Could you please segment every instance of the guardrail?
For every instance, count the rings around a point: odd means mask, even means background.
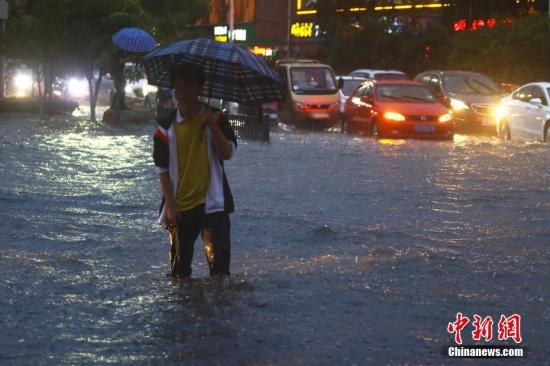
[[[230,123],[233,128],[238,139],[245,139],[256,140],[268,143],[270,142],[270,120],[267,118],[261,118],[257,116],[234,114],[230,114],[226,111],[225,113]],[[161,116],[171,113],[174,110],[168,109],[158,109],[157,114]]]
[[[228,120],[234,129],[238,139],[246,139],[257,140],[268,143],[270,142],[270,121],[266,118],[261,118],[258,116],[232,115],[227,115]]]

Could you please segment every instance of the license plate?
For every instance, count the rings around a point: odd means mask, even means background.
[[[312,113],[312,118],[316,120],[323,119],[329,119],[329,117],[328,113],[314,113],[313,115]]]
[[[415,125],[414,128],[415,132],[434,132],[435,130],[435,126],[431,125]]]

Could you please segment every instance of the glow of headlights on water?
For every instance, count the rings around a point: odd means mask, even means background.
[[[378,142],[382,145],[402,145],[406,143],[406,141],[402,139],[379,139]]]
[[[91,151],[104,152],[111,149],[115,157],[124,156],[130,156],[129,151],[136,146],[140,139],[133,136],[86,136],[79,133],[70,133],[62,136],[61,144],[68,149],[85,148]]]
[[[101,179],[97,180],[97,174],[102,174],[104,172],[111,172],[121,169],[130,169],[140,162],[144,162],[145,158],[139,156],[139,146],[142,138],[134,136],[101,136],[78,133],[71,133],[61,136],[58,145],[62,148],[58,151],[60,155],[59,160],[66,161],[71,165],[76,164],[75,168],[79,171],[80,167],[85,167],[88,172],[92,171],[96,178],[92,179],[84,179],[80,182],[88,181],[93,186],[101,186],[105,188],[105,184],[109,185],[107,181]]]
[[[457,143],[463,143],[467,141],[468,139],[469,138],[465,135],[458,134],[454,134],[454,142]]]

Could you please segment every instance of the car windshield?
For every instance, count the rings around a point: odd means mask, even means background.
[[[493,95],[501,93],[498,89],[489,78],[483,75],[455,75],[451,76],[443,76],[443,82],[445,90],[452,93],[476,95]]]
[[[353,72],[349,74],[349,76],[365,78],[369,78],[370,77],[368,73],[363,72],[359,72],[355,71],[357,72]]]
[[[379,80],[406,80],[408,79],[406,75],[399,73],[377,73],[374,75],[374,79]]]
[[[365,80],[362,80],[344,79],[344,83],[343,85],[342,92],[345,96],[349,96],[355,89],[358,85],[362,83]]]
[[[333,94],[337,92],[336,83],[331,69],[324,67],[295,67],[291,69],[291,74],[292,92],[299,94]]]
[[[418,85],[380,85],[376,87],[376,96],[379,101],[393,101],[413,103],[434,103],[438,100],[429,88]]]

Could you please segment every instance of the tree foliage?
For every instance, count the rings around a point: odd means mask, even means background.
[[[120,51],[112,43],[111,37],[115,32],[124,27],[135,26],[141,27],[155,35],[158,41],[163,43],[193,36],[193,30],[188,26],[208,14],[208,0],[26,0],[11,0],[10,5],[10,18],[7,24],[6,48],[8,58],[20,60],[35,69],[35,74],[49,76],[46,81],[46,85],[50,84],[54,77],[75,74],[85,75],[89,79],[90,93],[91,119],[95,119],[95,104],[102,75],[110,71],[113,59],[120,57]]]
[[[360,17],[354,14],[343,14],[344,21],[321,22],[321,28],[326,31],[327,36],[322,59],[334,66],[336,70],[345,73],[358,68],[400,69],[410,74],[428,68],[439,67],[445,63],[448,55],[449,34],[436,25],[421,30],[410,24],[395,25],[390,18],[384,18],[368,16]],[[342,55],[350,55],[343,58]]]
[[[435,24],[422,29],[414,24],[403,24],[396,28],[392,18],[361,16],[345,12],[338,17],[333,16],[336,8],[344,8],[337,0],[323,0],[326,8],[319,12],[318,19],[322,29],[327,31],[321,59],[330,64],[340,73],[346,73],[358,68],[393,68],[402,70],[412,75],[431,68],[456,69],[483,72],[497,80],[520,84],[532,81],[550,79],[550,46],[550,22],[546,15],[529,15],[516,18],[512,24],[505,24],[500,20],[495,28],[481,28],[476,31],[469,31],[454,33],[449,29]]]
[[[195,38],[204,35],[204,30],[190,26],[202,19],[207,19],[209,11],[209,0],[141,0],[141,3],[147,15],[151,32],[161,44],[171,43],[177,40]]]

